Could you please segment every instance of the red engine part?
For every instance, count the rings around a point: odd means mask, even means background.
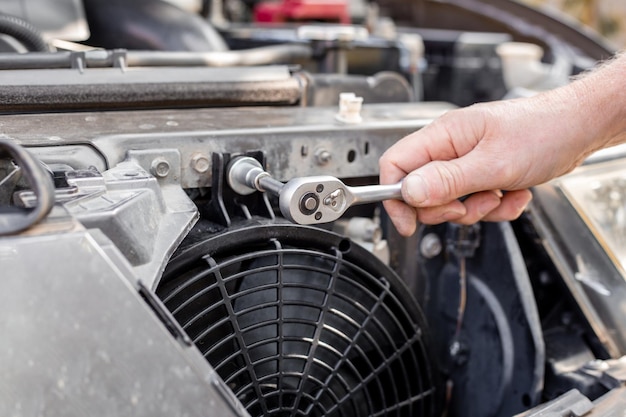
[[[254,9],[254,18],[256,22],[305,22],[310,21],[336,23],[346,24],[350,23],[350,19],[347,0],[284,0],[280,1],[271,1],[261,2],[256,5]]]

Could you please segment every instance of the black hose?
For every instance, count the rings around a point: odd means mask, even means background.
[[[10,15],[0,14],[0,33],[8,35],[14,38],[18,41],[30,52],[49,52],[50,50],[40,31],[28,22],[20,18]]]
[[[21,209],[17,207],[0,207],[0,236],[14,234],[22,231],[37,223],[45,217],[51,210],[55,201],[54,185],[51,177],[38,160],[29,152],[21,146],[7,139],[0,139],[0,158],[9,157],[13,159],[22,171],[23,175],[30,185],[36,197],[37,202],[35,207],[31,209]]]

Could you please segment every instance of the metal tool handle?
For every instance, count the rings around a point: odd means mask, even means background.
[[[401,200],[402,198],[402,181],[395,184],[385,185],[373,185],[354,187],[345,187],[351,192],[354,197],[353,205],[358,204],[364,204],[377,202],[394,199]]]

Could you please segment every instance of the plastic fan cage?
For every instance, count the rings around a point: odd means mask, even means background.
[[[422,313],[405,286],[393,272],[363,248],[338,235],[316,228],[291,225],[257,224],[210,236],[177,255],[169,264],[157,293],[200,350],[252,416],[432,416],[435,411],[435,386]]]

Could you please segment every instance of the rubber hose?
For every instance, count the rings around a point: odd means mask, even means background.
[[[37,223],[48,215],[55,203],[55,190],[52,178],[44,168],[39,160],[23,147],[8,139],[4,139],[0,138],[0,157],[4,158],[8,157],[13,159],[21,169],[25,178],[30,185],[36,197],[37,205],[31,209],[22,209],[12,206],[8,208],[4,207],[0,207],[0,236],[15,234],[20,232],[28,228]]]
[[[35,52],[49,52],[50,49],[47,43],[44,39],[40,31],[28,22],[20,18],[10,15],[0,14],[0,33],[8,35],[14,38],[22,44],[28,51]]]

